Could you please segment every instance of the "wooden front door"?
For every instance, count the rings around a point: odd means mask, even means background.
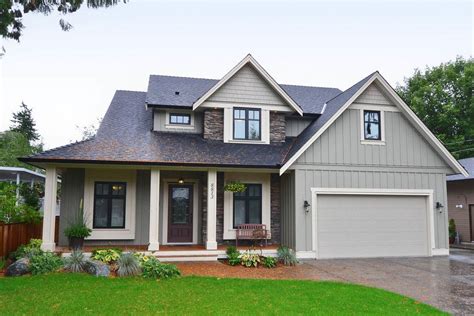
[[[193,185],[182,184],[184,185],[176,184],[169,184],[168,223],[168,243],[189,243],[193,242]]]

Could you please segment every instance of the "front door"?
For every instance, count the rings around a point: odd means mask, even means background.
[[[189,243],[193,242],[193,195],[193,185],[170,184],[169,187],[168,228],[168,243]]]

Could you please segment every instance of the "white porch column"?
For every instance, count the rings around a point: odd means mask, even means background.
[[[46,170],[45,188],[43,221],[42,242],[41,249],[45,251],[55,251],[55,243],[54,239],[55,231],[55,223],[57,192],[57,169],[54,167],[47,167]]]
[[[148,251],[155,251],[159,250],[159,216],[160,182],[160,169],[151,169],[150,192],[150,217],[149,236],[149,240]]]
[[[216,218],[217,196],[217,173],[216,169],[208,169],[208,181],[207,204],[207,234],[206,249],[217,249],[216,234]]]

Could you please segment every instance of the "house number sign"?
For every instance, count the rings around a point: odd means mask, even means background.
[[[215,191],[214,187],[214,183],[211,183],[210,188],[210,198],[213,199],[214,199],[214,189]]]

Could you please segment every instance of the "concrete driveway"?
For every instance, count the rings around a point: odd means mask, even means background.
[[[306,266],[304,278],[334,280],[362,284],[381,288],[408,296],[454,314],[467,315],[474,314],[474,251],[458,249],[452,249],[450,257],[414,258],[348,259],[314,260],[304,261],[303,266]]]

